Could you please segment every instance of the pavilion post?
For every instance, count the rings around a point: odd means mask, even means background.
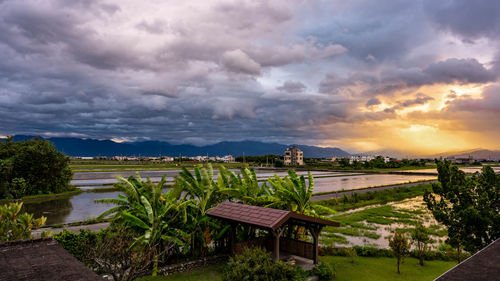
[[[274,242],[273,257],[275,261],[279,261],[280,257],[280,238],[284,230],[284,226],[283,228],[278,228],[277,230],[273,230],[272,233],[274,238]]]
[[[231,224],[230,235],[231,252],[231,256],[235,256],[236,248],[236,226],[238,226],[234,223]]]
[[[319,240],[319,234],[321,230],[321,227],[310,227],[309,229],[313,238],[313,258],[314,264],[318,264],[319,262],[318,246]]]

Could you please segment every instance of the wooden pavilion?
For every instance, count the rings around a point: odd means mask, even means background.
[[[280,251],[289,254],[300,256],[312,260],[316,265],[318,262],[318,241],[320,232],[324,226],[339,226],[339,223],[332,221],[300,214],[294,212],[230,202],[223,202],[207,212],[208,215],[228,222],[231,226],[231,252],[233,255],[241,252],[243,247],[256,246],[264,247],[272,251],[274,260],[280,260]],[[236,228],[238,224],[256,228],[266,230],[271,234],[266,237],[263,237],[241,242],[236,242]],[[311,234],[313,242],[302,241],[294,238],[291,230],[285,233],[285,229],[290,229],[295,226],[303,227]]]

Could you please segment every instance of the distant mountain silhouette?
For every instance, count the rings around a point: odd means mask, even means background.
[[[470,156],[474,159],[498,160],[500,159],[500,150],[490,150],[478,148],[479,149],[475,149],[463,151],[447,152],[435,155],[434,156],[435,158],[439,158],[440,156],[445,157],[466,158]]]
[[[108,140],[85,139],[75,138],[56,137],[54,138],[43,138],[53,142],[58,150],[70,156],[154,156],[165,155],[174,157],[183,156],[195,156],[199,155],[218,156],[230,155],[237,156],[245,155],[250,156],[271,154],[280,155],[291,145],[253,141],[243,141],[233,142],[227,141],[205,146],[196,146],[187,144],[175,145],[161,141],[152,141],[130,142],[119,143]],[[333,147],[324,148],[320,147],[303,145],[297,145],[304,153],[304,157],[316,158],[345,157],[351,154],[341,149]],[[14,140],[22,140],[34,138],[34,136],[15,135]]]

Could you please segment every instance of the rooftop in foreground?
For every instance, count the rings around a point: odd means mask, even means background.
[[[500,280],[500,238],[495,241],[475,254],[451,269],[436,279],[439,281],[453,281],[480,280]]]
[[[104,280],[79,261],[58,244],[54,239],[36,239],[34,240],[25,240],[0,243],[0,266],[1,270],[0,277],[0,281],[37,280],[50,280],[55,281],[78,280]]]

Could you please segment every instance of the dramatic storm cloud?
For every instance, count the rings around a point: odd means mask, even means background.
[[[206,144],[226,140],[254,140],[338,146],[355,151],[385,149],[402,149],[418,152],[428,152],[479,147],[499,149],[500,125],[500,7],[497,1],[227,1],[194,1],[34,0],[30,1],[2,0],[0,7],[0,135],[23,134],[39,134],[49,136],[73,136],[106,139],[155,139],[178,143]]]

